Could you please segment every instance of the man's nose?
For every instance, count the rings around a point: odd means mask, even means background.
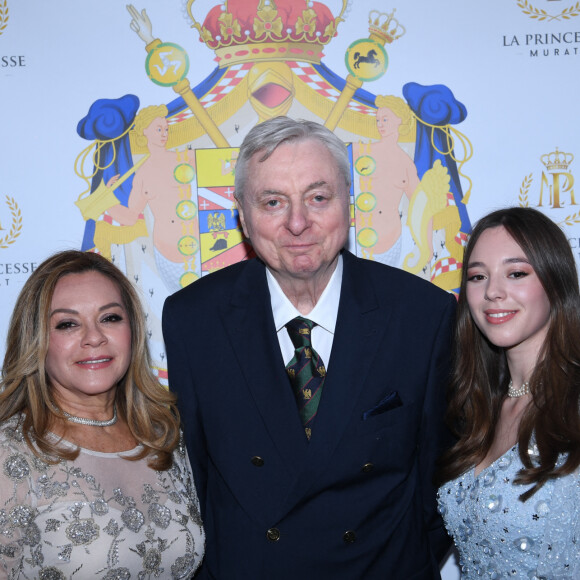
[[[289,210],[287,226],[289,230],[295,235],[300,235],[308,226],[309,222],[308,209],[301,203],[297,203],[295,204],[291,204]]]

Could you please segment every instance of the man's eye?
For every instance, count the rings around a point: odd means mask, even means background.
[[[266,203],[267,206],[270,207],[276,207],[279,205],[279,201],[277,200],[268,200]]]

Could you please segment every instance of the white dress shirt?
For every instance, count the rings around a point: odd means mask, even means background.
[[[285,326],[288,322],[298,316],[310,319],[317,324],[312,330],[312,345],[321,358],[327,370],[329,363],[337,318],[342,281],[343,263],[342,255],[339,255],[336,268],[315,307],[306,315],[299,312],[286,296],[270,271],[267,268],[267,280],[271,299],[271,303],[276,330],[283,358],[286,365],[293,359],[295,349]]]

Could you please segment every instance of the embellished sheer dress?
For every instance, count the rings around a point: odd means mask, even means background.
[[[153,470],[147,466],[147,460],[129,461],[122,457],[138,453],[140,448],[121,453],[102,453],[82,448],[76,460],[49,464],[35,457],[26,446],[18,422],[17,416],[0,425],[0,577],[52,580],[95,578],[115,580],[166,578],[191,578],[201,561],[204,551],[204,534],[189,462],[183,444],[175,450],[173,467],[163,472]]]
[[[459,553],[462,579],[489,578],[576,580],[580,579],[580,477],[578,472],[548,482],[524,503],[518,497],[531,486],[513,485],[516,475],[523,466],[518,454],[519,447],[515,446],[476,476],[474,467],[456,479],[440,487],[438,495],[439,511],[443,515],[448,532],[452,535]],[[533,461],[537,454],[537,447],[533,444],[529,452]]]

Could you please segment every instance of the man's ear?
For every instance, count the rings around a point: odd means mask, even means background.
[[[242,203],[238,198],[234,196],[241,226],[245,237],[249,239],[248,231],[247,231],[242,204]]]

